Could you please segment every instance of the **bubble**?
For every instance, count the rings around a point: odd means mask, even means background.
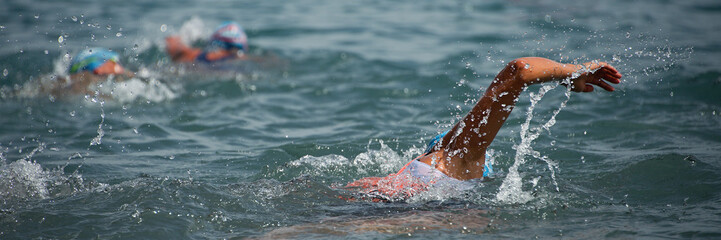
[[[545,19],[544,17],[545,22],[550,23],[552,23],[552,17],[549,15],[545,15]]]
[[[75,117],[76,115],[76,111],[71,111],[69,114],[70,116]]]
[[[107,30],[111,30],[112,29],[111,25],[107,25],[106,28]]]
[[[162,24],[160,27],[161,32],[166,32],[167,30],[167,26],[166,24]]]
[[[8,76],[9,72],[8,69],[4,69],[2,74],[3,74],[4,77]]]
[[[72,16],[71,19],[75,22],[77,22],[78,18],[76,16]]]
[[[49,53],[49,51],[48,50],[44,50],[44,54],[48,55]]]
[[[120,33],[119,31],[117,34],[116,32],[116,37],[121,37],[122,35],[121,31]]]
[[[58,43],[63,43],[64,41],[64,37],[63,36],[59,36],[58,39]]]
[[[35,19],[39,19],[39,15],[37,14],[35,15],[34,16]]]

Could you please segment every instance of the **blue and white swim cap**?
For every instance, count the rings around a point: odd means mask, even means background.
[[[212,43],[220,46],[225,49],[237,48],[244,51],[247,50],[247,36],[241,26],[235,22],[229,21],[221,24],[213,34],[211,38]]]
[[[119,63],[119,58],[118,54],[104,48],[91,48],[82,51],[75,56],[71,62],[69,70],[69,73],[76,73],[82,71],[89,71],[91,72],[106,62],[111,61]]]

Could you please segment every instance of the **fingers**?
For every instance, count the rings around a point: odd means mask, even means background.
[[[604,79],[612,83],[616,84],[620,83],[620,79],[622,76],[616,69],[610,66],[607,66],[603,68],[598,70],[597,73],[599,77]]]
[[[615,90],[614,87],[613,87],[607,83],[601,80],[596,80],[598,81],[592,82],[592,83],[602,88],[607,91],[613,91]]]
[[[622,76],[616,69],[609,65],[606,65],[596,71],[593,75],[593,79],[587,82],[588,83],[596,85],[602,88],[607,91],[614,91],[615,89],[609,83],[615,84],[619,84]],[[609,81],[607,82],[604,81]]]
[[[595,61],[593,62],[589,62],[584,64],[589,71],[581,74],[581,77],[572,80],[574,83],[571,90],[575,92],[591,92],[595,90],[593,84],[609,92],[616,90],[611,84],[620,84],[622,76],[617,69],[605,62]]]

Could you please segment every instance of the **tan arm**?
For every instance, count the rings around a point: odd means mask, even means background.
[[[503,69],[499,73],[483,95],[469,113],[451,129],[447,135],[437,144],[432,153],[419,160],[428,164],[436,163],[435,167],[449,176],[463,180],[482,177],[486,150],[493,140],[512,110],[520,94],[527,86],[538,83],[561,80],[571,78],[572,90],[579,92],[588,92],[593,91],[592,85],[596,85],[608,91],[612,91],[615,89],[603,80],[616,84],[620,82],[621,75],[614,67],[602,62],[591,62],[577,65],[559,63],[548,59],[535,57],[527,57],[513,60]]]

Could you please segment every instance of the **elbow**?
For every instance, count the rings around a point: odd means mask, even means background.
[[[516,84],[526,85],[530,83],[526,81],[526,77],[530,75],[531,70],[531,66],[527,58],[518,58],[509,62],[506,66],[501,72],[502,74],[498,76],[504,76],[498,80],[506,81],[510,81]]]
[[[515,75],[520,75],[529,71],[530,67],[530,64],[527,58],[518,58],[509,62],[506,68],[510,68],[514,74]]]

